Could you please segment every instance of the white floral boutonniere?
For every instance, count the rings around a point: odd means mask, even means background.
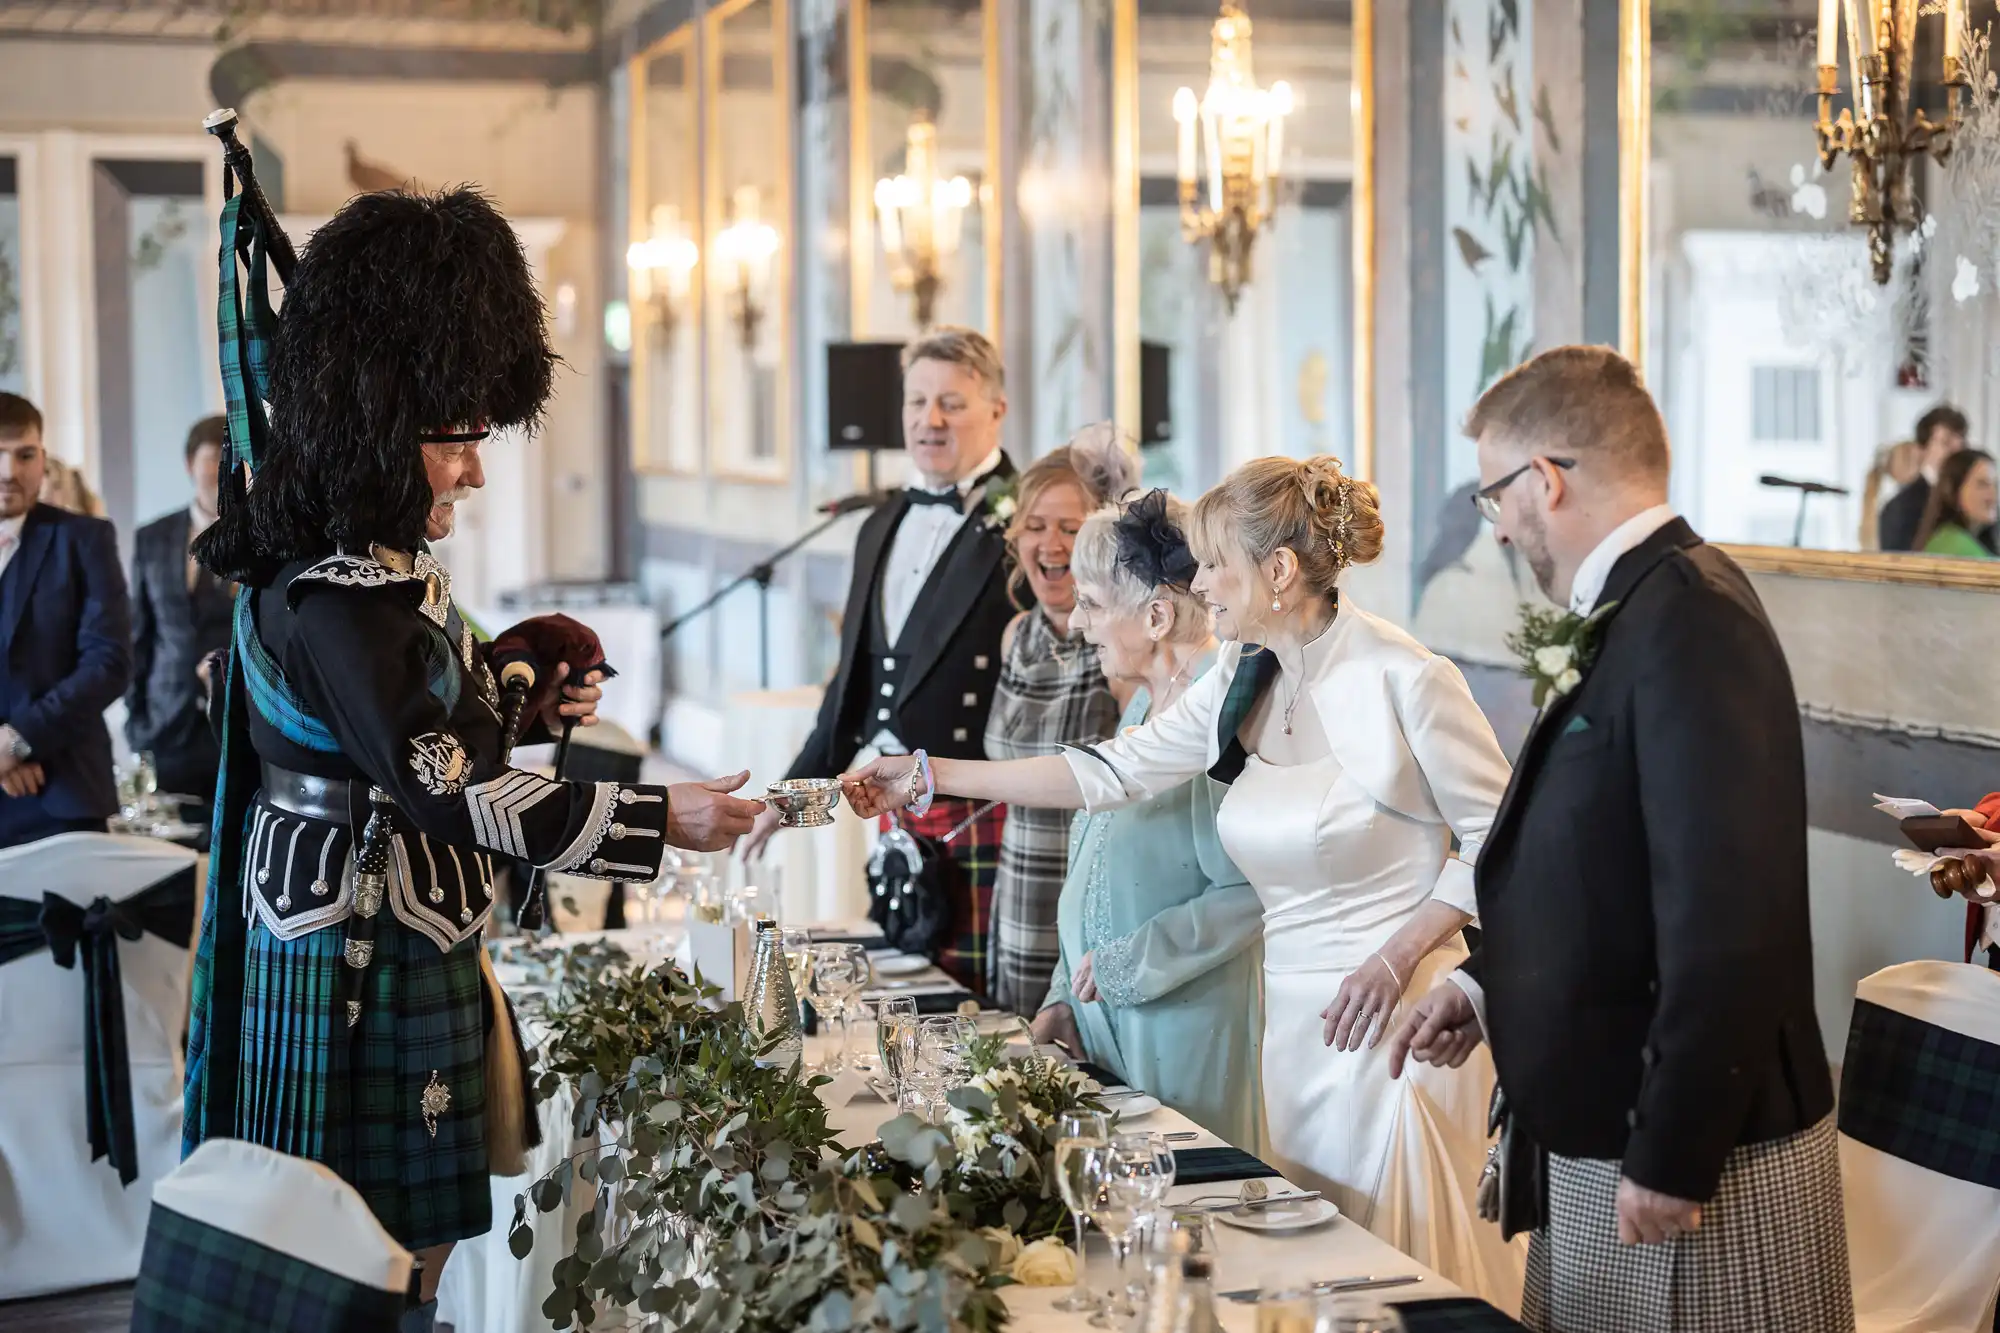
[[[1533,702],[1538,709],[1576,689],[1596,656],[1598,632],[1604,619],[1616,605],[1615,601],[1598,607],[1587,617],[1523,603],[1520,628],[1506,640],[1507,646],[1521,660],[1520,672],[1534,683]]]
[[[1013,478],[990,477],[984,485],[982,499],[986,512],[985,524],[989,531],[1003,531],[1012,520],[1017,508],[1016,490]]]

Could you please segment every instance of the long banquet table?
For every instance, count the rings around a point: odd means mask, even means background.
[[[536,1218],[537,1245],[526,1262],[513,1259],[505,1239],[515,1195],[574,1148],[569,1137],[567,1100],[561,1097],[544,1108],[544,1143],[529,1176],[494,1180],[494,1229],[485,1236],[459,1245],[447,1265],[440,1290],[440,1322],[454,1324],[460,1333],[541,1333],[552,1328],[539,1309],[550,1288],[549,1272],[573,1226],[574,1209]],[[1397,1305],[1464,1298],[1464,1292],[1348,1219],[1341,1217],[1325,1225],[1291,1233],[1258,1233],[1218,1224],[1217,1288],[1225,1290],[1356,1277],[1419,1276],[1421,1282],[1376,1293]],[[854,1079],[821,1090],[829,1100],[829,1123],[846,1145],[857,1146],[873,1139],[878,1126],[894,1116],[894,1110],[869,1093],[845,1100]],[[1058,1312],[1053,1305],[1068,1289],[1013,1286],[1002,1292],[1018,1329],[1081,1333],[1089,1327],[1087,1315]],[[1517,1327],[1469,1303],[1435,1306],[1420,1324],[1411,1310],[1412,1331]],[[1229,1146],[1172,1108],[1122,1122],[1134,1130],[1198,1134],[1197,1138],[1174,1143],[1176,1150]],[[638,957],[663,954],[658,932],[620,931],[564,938],[610,938]],[[1218,1300],[1222,1328],[1247,1332],[1255,1327],[1254,1306]],[[1234,1182],[1177,1186],[1169,1204],[1235,1190]],[[921,991],[936,986],[942,975],[926,971],[896,979],[897,989]],[[808,1040],[808,1060],[820,1059],[831,1039],[819,1035]],[[1272,1193],[1300,1188],[1293,1183],[1270,1180]]]

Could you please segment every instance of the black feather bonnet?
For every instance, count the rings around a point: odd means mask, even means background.
[[[1168,513],[1168,491],[1157,487],[1129,504],[1115,522],[1118,567],[1147,588],[1165,587],[1187,591],[1199,567],[1184,534]]]
[[[287,562],[339,551],[365,552],[373,543],[408,552],[419,544],[433,499],[419,446],[423,435],[479,423],[495,429],[533,426],[547,401],[556,357],[549,343],[543,305],[515,233],[496,207],[476,189],[462,188],[433,194],[384,192],[355,197],[309,239],[285,294],[270,360],[270,448],[246,495],[225,496],[222,516],[196,544],[197,558],[219,576],[262,586]],[[240,492],[243,479],[230,476],[224,487]]]

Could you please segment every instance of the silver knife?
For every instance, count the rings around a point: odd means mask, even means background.
[[[1267,1196],[1263,1198],[1225,1203],[1198,1205],[1186,1210],[1204,1213],[1217,1213],[1259,1209],[1281,1204],[1314,1200],[1322,1198],[1321,1191],[1301,1192]]]
[[[1311,1284],[1307,1290],[1316,1295],[1321,1295],[1390,1288],[1415,1284],[1424,1280],[1418,1274],[1392,1277],[1362,1277],[1322,1281]],[[1220,1293],[1221,1298],[1238,1303],[1255,1303],[1263,1293],[1262,1289],[1238,1289]]]

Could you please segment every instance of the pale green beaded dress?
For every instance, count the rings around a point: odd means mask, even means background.
[[[1070,1003],[1089,1058],[1236,1146],[1257,1152],[1264,1144],[1259,1086],[1261,904],[1256,894],[1224,852],[1215,828],[1215,812],[1227,789],[1204,775],[1145,801],[1113,811],[1077,814],[1072,825],[1068,873],[1057,908],[1062,957],[1044,1005]],[[1070,992],[1071,971],[1090,952],[1099,1001],[1079,1003]],[[1121,730],[1145,722],[1151,700],[1142,688],[1119,723]]]

